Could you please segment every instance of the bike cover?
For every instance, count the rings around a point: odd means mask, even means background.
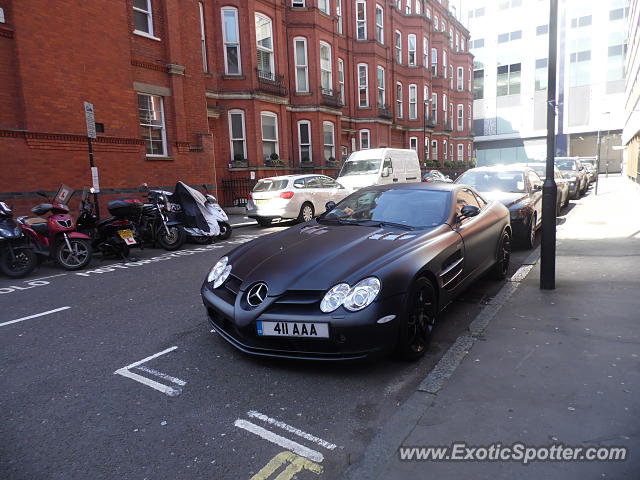
[[[169,198],[169,202],[180,205],[180,209],[176,214],[177,219],[181,221],[186,231],[192,234],[206,236],[219,236],[220,230],[217,219],[209,209],[207,203],[206,198],[203,194],[182,182],[177,181],[174,193]]]

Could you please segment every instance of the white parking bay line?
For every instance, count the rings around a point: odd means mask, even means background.
[[[142,365],[135,367],[137,369],[153,375],[181,386],[185,386],[186,382],[182,380],[163,373],[153,369],[147,367]]]
[[[182,389],[179,387],[174,387],[168,386],[147,378],[132,372],[126,369],[119,369],[114,373],[134,380],[172,397],[180,395],[182,393]]]
[[[0,327],[16,323],[35,318],[55,313],[66,310],[72,308],[69,306],[63,307],[48,311],[28,316],[2,323],[0,323]]]
[[[300,437],[313,442],[327,449],[332,450],[336,448],[336,445],[315,436],[283,422],[256,411],[252,411],[246,412],[249,417],[258,419],[271,425],[273,425],[283,429]]]
[[[162,351],[147,357],[141,360],[124,367],[121,369],[130,369],[138,366],[160,356],[170,352],[177,349],[178,348],[177,346],[173,346]]]
[[[168,375],[151,368],[140,366],[144,363],[177,349],[177,346],[173,346],[155,354],[116,370],[114,373],[131,379],[143,384],[172,397],[182,394],[182,388],[187,382],[177,378]],[[169,386],[130,371],[133,367],[151,374],[163,379],[179,385],[179,387],[175,387]]]
[[[234,424],[237,427],[250,432],[266,440],[278,445],[299,455],[319,463],[323,461],[324,457],[320,452],[311,449],[298,443],[276,434],[257,425],[245,420],[237,419]]]

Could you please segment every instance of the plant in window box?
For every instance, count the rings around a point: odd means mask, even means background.
[[[301,159],[301,163],[306,166],[308,166],[312,163],[310,158],[307,156],[303,156]]]
[[[331,156],[326,161],[326,165],[330,167],[338,167],[339,165],[335,157]]]
[[[248,166],[248,162],[247,161],[242,154],[235,154],[232,162],[229,167],[244,167]]]
[[[270,155],[268,159],[265,159],[265,166],[271,166],[275,167],[284,166],[284,162],[280,159],[278,154],[274,152]]]
[[[446,161],[445,163],[445,167],[450,168],[455,168],[459,166],[454,162],[450,161]]]

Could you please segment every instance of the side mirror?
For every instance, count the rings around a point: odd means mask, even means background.
[[[480,211],[479,207],[472,205],[465,205],[462,209],[460,214],[459,217],[460,219],[473,217],[479,215]]]
[[[345,187],[338,183],[337,184],[337,188],[341,189],[345,189]]]
[[[580,166],[579,169],[579,171],[583,171],[584,170],[584,166]]]
[[[336,205],[336,203],[332,201],[330,201],[325,204],[326,212],[328,212],[334,209]]]
[[[389,177],[392,171],[392,167],[384,167],[382,172],[381,175],[383,177]]]

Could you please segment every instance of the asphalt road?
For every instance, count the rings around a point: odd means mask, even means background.
[[[235,245],[285,228],[281,226],[268,229],[249,227],[236,230],[230,240],[205,248],[190,244],[181,254],[148,249],[140,253],[141,264],[123,264],[110,260],[94,260],[92,268],[79,272],[67,272],[45,265],[25,280],[0,279],[0,372],[3,387],[0,391],[0,478],[33,480],[46,479],[241,479],[271,480],[288,466],[283,478],[307,479],[334,479],[359,454],[391,413],[403,402],[480,310],[483,302],[498,291],[502,283],[482,279],[442,315],[428,354],[416,364],[390,359],[353,364],[317,363],[253,359],[237,351],[209,329],[199,293],[200,284],[215,261]],[[287,453],[294,440],[314,462]],[[519,250],[514,252],[511,274],[531,252]]]

